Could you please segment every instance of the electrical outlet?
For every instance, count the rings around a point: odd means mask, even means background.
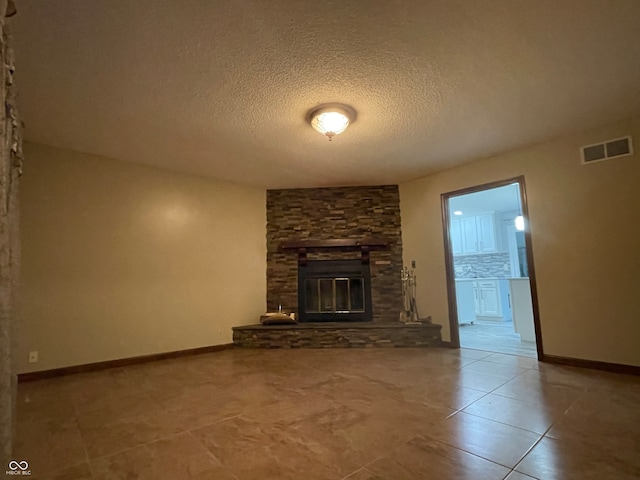
[[[29,360],[28,358],[29,363],[37,363],[38,361],[38,351],[30,351],[29,354]]]

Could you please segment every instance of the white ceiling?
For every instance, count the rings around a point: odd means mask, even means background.
[[[449,204],[451,217],[456,210],[461,211],[464,216],[475,215],[488,212],[515,211],[520,211],[520,201],[518,183],[505,186],[468,194],[450,198]]]
[[[396,183],[558,136],[640,113],[640,0],[369,0],[365,1],[247,0],[20,0],[14,22],[20,107],[26,124],[27,140],[251,185],[270,188]],[[327,101],[351,104],[358,112],[358,120],[330,143],[304,123],[309,108]]]

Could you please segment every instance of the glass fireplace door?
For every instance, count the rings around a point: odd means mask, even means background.
[[[365,311],[365,306],[364,279],[360,277],[352,277],[348,278],[307,278],[305,282],[305,311],[308,313],[356,313]]]

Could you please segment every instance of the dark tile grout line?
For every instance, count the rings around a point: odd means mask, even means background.
[[[517,471],[516,468],[523,462],[525,458],[547,435],[547,434],[553,427],[561,417],[565,415],[574,404],[583,396],[586,391],[585,387],[582,392],[570,404],[564,411],[561,416],[560,414],[545,431],[537,441],[531,446],[514,466],[512,471]],[[552,438],[551,436],[547,438]],[[521,471],[517,473],[522,473]]]
[[[222,464],[222,462],[217,458],[213,452],[211,452],[197,436],[193,434],[193,430],[188,430],[180,434],[185,433],[193,438],[198,444],[202,446],[209,456],[214,459],[217,463],[225,469],[232,474],[232,476],[238,479],[237,475],[228,467]],[[231,417],[234,418],[236,417]]]
[[[439,442],[470,454],[506,468],[510,470],[504,478],[506,479],[515,469],[522,460],[541,440],[545,436],[539,434],[536,432],[532,432],[523,428],[507,424],[475,415],[474,416],[505,425],[525,431],[539,436],[538,440],[534,443],[516,463],[514,467],[507,466],[477,454],[458,447],[453,445],[451,445],[436,439]],[[475,400],[464,407],[447,416],[444,420],[448,419],[461,412],[465,413],[463,410],[473,404],[500,388],[524,373],[522,372],[505,381],[504,383],[487,392],[481,397]],[[544,432],[546,433],[551,427],[553,424]],[[476,360],[480,361],[481,359]]]
[[[360,472],[367,469],[364,467],[359,467],[359,468],[338,480],[347,480],[351,477]]]
[[[526,474],[522,474],[522,472],[516,471],[514,466],[514,468],[510,470],[504,478],[503,480],[507,480],[510,475],[515,472],[516,473],[523,475],[525,475],[530,478],[534,480],[541,480],[537,477],[534,477],[530,475]]]
[[[341,480],[344,480],[355,473],[359,470],[364,469],[368,470],[368,467],[379,460],[388,455],[389,455],[389,451],[385,453],[380,455],[374,458],[374,459],[363,465],[357,470],[351,473],[346,477]],[[398,447],[402,444],[405,444],[417,437],[422,436],[419,434],[411,434],[406,436],[404,440],[399,440],[389,449],[390,451]]]
[[[505,425],[525,431],[537,435],[541,436],[534,444],[516,464],[517,465],[530,451],[542,438],[546,433],[553,425],[553,424],[546,430],[544,434],[540,435],[538,432],[533,432],[529,430],[502,422],[486,418],[479,415],[475,415],[470,413],[464,412],[465,409],[489,395],[491,394],[498,395],[504,398],[509,398],[513,400],[517,400],[510,397],[506,397],[498,394],[492,393],[496,390],[500,388],[518,377],[525,372],[522,372],[507,380],[502,384],[496,387],[490,391],[485,393],[484,395],[461,408],[456,410],[455,412],[445,417],[445,420],[454,416],[461,412],[470,415],[476,416],[476,417],[495,422],[500,424]],[[510,468],[505,465],[499,464],[506,468]],[[485,458],[475,454],[473,454],[481,458]],[[472,452],[466,452],[472,454]],[[465,451],[467,450],[459,449]],[[491,461],[493,460],[485,459]],[[496,461],[492,463],[497,463]]]
[[[496,354],[501,355],[507,355],[516,357],[529,359],[537,361],[537,357],[533,356],[520,355],[515,353],[511,353],[494,351],[487,350],[479,348],[471,347],[460,346],[458,350],[471,350],[481,352],[485,352],[489,354],[489,356]]]
[[[515,468],[531,450],[543,438],[543,434],[534,444],[531,448],[527,450],[523,456],[516,462],[516,466],[512,468],[481,456],[477,454],[447,443],[437,439],[433,439],[437,442],[442,444],[464,452],[490,462],[508,469],[510,469],[505,478],[509,476],[513,472]],[[456,410],[452,413],[444,418],[443,421],[448,419],[461,412],[466,408],[476,402],[490,394],[494,391],[500,388],[524,373],[523,371],[510,378],[503,383],[488,392],[482,392],[485,394],[461,408]],[[508,426],[539,435],[539,434],[522,428],[496,421],[496,423],[500,423]],[[374,463],[387,454],[384,454],[360,468],[367,469],[368,466]],[[482,360],[482,359],[477,359],[465,366],[467,366]],[[421,436],[419,433],[408,440]],[[348,480],[348,476],[342,479],[343,480]],[[350,474],[351,476],[359,470]],[[487,419],[487,420],[494,421],[494,420]],[[463,366],[458,369],[464,368]]]
[[[242,413],[228,417],[225,417],[208,424],[199,427],[195,429],[185,430],[167,435],[162,436],[150,441],[134,445],[126,448],[102,455],[92,458],[89,457],[82,431],[78,423],[78,427],[83,441],[83,446],[87,458],[87,462],[91,468],[91,462],[104,459],[136,448],[167,439],[180,435],[182,435],[186,433],[191,434],[192,431],[229,420],[235,418],[242,416]]]
[[[82,443],[83,450],[85,454],[85,458],[92,480],[95,476],[91,464],[89,457],[85,439],[85,434],[84,436],[83,430],[80,425],[78,412],[76,404],[74,400],[73,401],[73,396],[70,395],[71,399],[71,404],[73,409],[74,417],[74,421],[78,429]]]
[[[174,437],[186,434],[191,436],[196,439],[197,442],[203,446],[209,455],[213,457],[216,461],[222,465],[219,459],[194,435],[193,435],[192,431],[198,429],[194,429],[190,430],[185,430],[160,437],[148,442],[141,443],[110,453],[89,459],[87,453],[87,460],[92,476],[94,476],[91,466],[91,463],[96,461],[101,460],[141,447],[147,448],[149,444],[160,442]],[[218,421],[197,428],[202,428],[234,418],[241,416],[241,413],[232,417],[227,417]],[[231,471],[227,466],[227,470]],[[86,446],[83,445],[85,448],[86,453]],[[84,438],[83,443],[84,445]]]

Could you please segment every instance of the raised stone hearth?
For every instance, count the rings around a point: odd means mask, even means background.
[[[320,322],[289,325],[263,325],[259,324],[234,327],[233,332],[234,345],[239,347],[254,348],[361,348],[384,347],[415,347],[438,346],[442,345],[440,325],[429,324],[425,323],[409,325],[398,322],[392,323],[358,322],[343,323]]]

